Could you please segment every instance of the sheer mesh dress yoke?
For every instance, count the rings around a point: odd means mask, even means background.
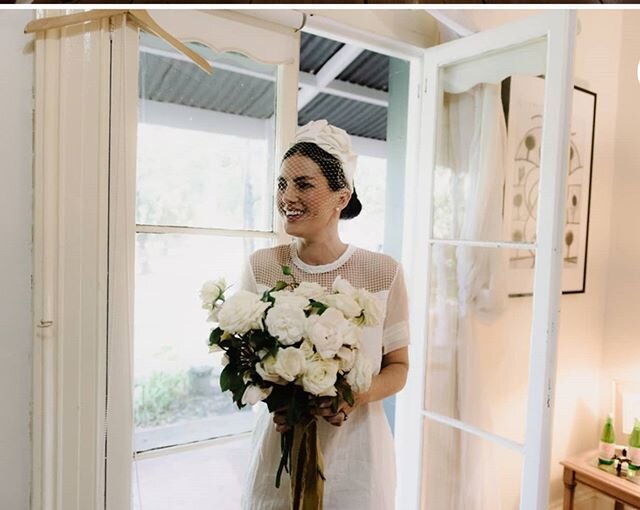
[[[297,255],[295,243],[256,251],[250,258],[248,271],[245,277],[245,287],[250,290],[263,291],[273,286],[276,281],[288,279],[282,274],[282,266],[289,266],[298,282],[306,281],[317,283],[329,289],[336,278],[340,276],[348,281],[356,288],[363,288],[379,297],[384,313],[382,354],[387,353],[409,344],[408,317],[408,304],[403,272],[399,263],[387,255],[366,250],[350,245],[342,255],[332,263],[321,265],[312,265],[304,263]]]
[[[261,292],[274,286],[276,281],[289,279],[282,272],[282,266],[289,266],[297,282],[315,282],[329,289],[338,275],[347,280],[356,288],[363,288],[371,292],[379,301],[385,319],[381,325],[363,329],[362,352],[372,364],[375,373],[379,372],[383,355],[409,344],[407,297],[402,269],[392,257],[351,246],[333,263],[317,266],[304,263],[298,256],[295,243],[257,251],[250,258],[242,286],[247,290]],[[321,419],[317,420],[321,448],[325,459],[325,475],[324,510],[394,510],[396,477],[393,439],[381,400],[354,409],[344,426],[336,427]],[[261,403],[257,405],[258,418],[253,435],[251,459],[243,492],[242,505],[243,510],[286,510],[289,506],[289,478],[284,474],[280,489],[275,489],[275,475],[280,457],[280,435],[275,429],[266,406]]]

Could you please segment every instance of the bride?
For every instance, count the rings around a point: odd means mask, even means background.
[[[262,293],[282,277],[281,265],[289,266],[298,282],[314,282],[328,288],[339,275],[355,287],[369,290],[379,301],[384,318],[380,326],[365,328],[362,349],[373,367],[374,377],[369,391],[357,395],[353,407],[342,401],[337,412],[333,412],[327,401],[321,401],[314,411],[319,416],[318,433],[325,462],[324,510],[388,510],[394,508],[396,478],[393,439],[381,401],[402,389],[406,381],[408,366],[408,304],[402,269],[391,257],[345,244],[338,235],[338,221],[357,217],[362,207],[353,185],[356,162],[347,133],[321,120],[309,123],[299,130],[295,143],[284,156],[278,181],[277,204],[287,233],[295,238],[294,243],[257,251],[251,255],[243,283],[245,289]],[[246,510],[285,510],[290,508],[288,476],[284,475],[280,489],[275,487],[275,475],[280,458],[280,434],[288,430],[284,412],[269,413],[265,405],[261,404],[252,442],[252,454],[242,498],[242,507]]]

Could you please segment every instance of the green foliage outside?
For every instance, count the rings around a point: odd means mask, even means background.
[[[134,415],[136,427],[142,428],[173,424],[223,414],[238,412],[231,399],[221,393],[219,382],[219,375],[213,374],[212,367],[193,367],[188,370],[175,372],[155,371],[147,378],[135,381],[135,392]]]

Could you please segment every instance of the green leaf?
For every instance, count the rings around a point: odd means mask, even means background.
[[[292,276],[292,272],[290,267],[288,266],[282,265],[284,266],[281,266],[283,274],[287,276]]]
[[[351,388],[347,386],[348,387],[344,388],[342,396],[344,401],[351,406],[355,405],[354,404],[354,398],[353,393]]]
[[[229,390],[234,391],[240,386],[244,386],[242,378],[236,371],[235,364],[230,362],[229,364],[225,366],[220,376],[220,387],[222,392]]]
[[[280,409],[286,406],[290,403],[291,399],[291,390],[286,386],[274,386],[274,388],[268,397],[264,401],[267,405],[270,412],[274,412],[275,410]]]
[[[288,285],[286,282],[280,280],[278,281],[277,281],[274,288],[272,289],[275,291],[279,291],[284,289],[289,286]]]
[[[251,383],[243,384],[241,378],[241,384],[233,389],[232,391],[233,395],[233,399],[236,403],[239,409],[241,409],[247,404],[242,404],[242,398],[246,389],[246,387]]]
[[[331,402],[331,408],[334,413],[337,413],[338,411],[340,400],[337,396],[336,397],[332,397]]]
[[[220,328],[216,328],[211,331],[209,338],[209,346],[215,345],[219,345],[221,340],[221,337],[223,332]]]
[[[310,305],[313,312],[314,310],[317,314],[321,315],[328,307],[324,304],[318,301],[312,300],[310,300]]]

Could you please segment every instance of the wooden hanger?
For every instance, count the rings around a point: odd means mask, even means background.
[[[54,29],[85,23],[108,17],[124,14],[140,28],[162,39],[190,59],[208,74],[212,74],[212,68],[207,60],[165,30],[150,16],[146,10],[130,10],[124,9],[116,10],[98,9],[84,12],[54,17],[43,18],[29,22],[26,26],[24,32],[29,33]]]

